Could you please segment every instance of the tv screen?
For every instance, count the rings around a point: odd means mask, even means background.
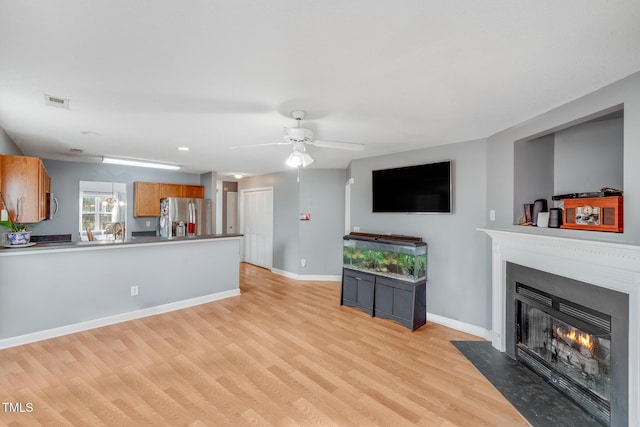
[[[372,171],[373,212],[429,213],[452,213],[452,182],[451,178],[452,166],[451,160],[441,162],[389,169]]]

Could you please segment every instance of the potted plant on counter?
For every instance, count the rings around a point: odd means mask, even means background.
[[[18,210],[15,223],[9,218],[6,220],[0,221],[0,225],[9,229],[9,232],[6,233],[8,245],[13,246],[27,245],[30,241],[31,236],[31,232],[27,230],[27,226],[18,222],[20,204],[21,200],[19,199],[17,204]]]
[[[7,237],[7,243],[10,245],[25,245],[30,242],[31,232],[27,230],[26,226],[23,224],[14,223],[10,221],[0,221],[0,225],[8,228],[10,231],[6,233]]]

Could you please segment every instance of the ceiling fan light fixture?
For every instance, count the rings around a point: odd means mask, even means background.
[[[305,167],[315,162],[315,161],[306,151],[294,149],[293,151],[285,162],[287,166],[297,168],[301,166]]]
[[[293,151],[288,158],[285,163],[287,166],[296,168],[301,166],[303,163],[302,153],[298,151]]]
[[[297,127],[293,127],[289,128],[285,128],[285,135],[284,139],[289,142],[295,143],[304,142],[309,142],[313,140],[313,132],[309,129]]]
[[[305,167],[315,162],[315,160],[305,151],[304,150],[301,154],[302,160],[302,166]]]

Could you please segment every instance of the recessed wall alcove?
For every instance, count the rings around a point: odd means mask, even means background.
[[[558,127],[518,141],[514,141],[514,196],[513,223],[518,225],[518,218],[524,214],[524,204],[533,202],[538,199],[546,199],[549,207],[557,206],[558,202],[552,202],[552,196],[562,194],[600,191],[604,186],[623,190],[623,139],[624,109],[623,105],[618,105]]]

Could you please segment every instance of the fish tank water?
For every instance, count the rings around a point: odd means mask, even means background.
[[[413,283],[426,279],[427,273],[427,246],[426,242],[404,239],[400,236],[392,236],[380,235],[375,237],[349,234],[343,237],[343,267],[366,272],[395,279],[398,279]]]

